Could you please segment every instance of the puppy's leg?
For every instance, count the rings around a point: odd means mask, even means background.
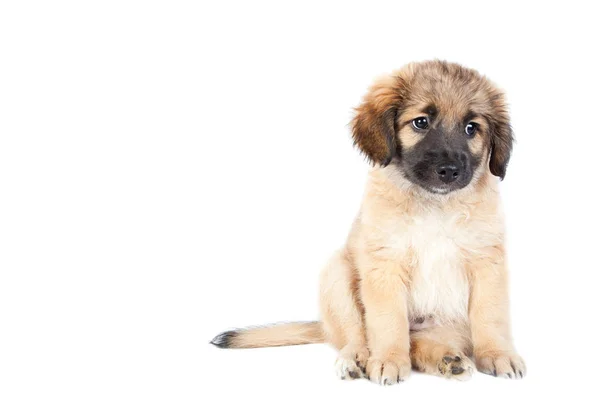
[[[475,366],[468,356],[471,354],[472,348],[468,327],[464,325],[440,326],[428,328],[420,331],[411,332],[411,357],[412,365],[416,370],[430,374],[463,381],[470,379],[475,370]]]
[[[504,250],[502,245],[487,249],[484,257],[480,257],[476,262],[469,266],[469,271],[471,283],[471,293],[469,307],[469,314],[474,351],[477,368],[482,372],[493,375],[513,379],[518,379],[523,377],[526,371],[524,361],[516,352],[512,343],[509,320],[507,276],[506,268],[504,262]]]
[[[361,274],[360,289],[361,298],[365,309],[365,323],[367,334],[367,342],[372,355],[367,364],[367,375],[371,381],[384,385],[390,385],[403,381],[409,376],[411,369],[409,350],[409,327],[407,305],[406,272],[397,260],[392,261],[379,258],[372,251],[367,254],[363,254],[358,261],[364,268]]]
[[[358,283],[356,274],[344,252],[340,251],[333,256],[321,275],[321,286],[320,297],[321,314],[326,340],[339,350],[339,355],[335,364],[336,374],[342,379],[353,379],[362,377],[369,354],[366,343],[361,306],[357,298]]]

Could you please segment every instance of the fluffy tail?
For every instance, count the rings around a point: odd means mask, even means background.
[[[216,336],[210,343],[221,348],[253,348],[296,345],[304,344],[323,343],[325,340],[321,322],[316,321],[314,322],[301,322],[285,323],[227,331]]]

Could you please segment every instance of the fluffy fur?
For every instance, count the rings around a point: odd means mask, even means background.
[[[219,347],[242,348],[327,342],[340,350],[335,372],[343,379],[364,377],[381,384],[393,384],[407,379],[412,369],[465,381],[478,369],[485,373],[511,378],[521,378],[525,372],[524,362],[517,354],[512,343],[509,326],[507,276],[504,252],[504,227],[498,192],[498,178],[504,179],[512,145],[512,134],[503,93],[487,79],[471,69],[440,61],[411,64],[373,84],[359,108],[351,126],[355,145],[373,162],[361,207],[344,247],[335,253],[321,274],[321,322],[286,324],[226,332],[212,341]],[[439,163],[460,165],[461,176],[455,181],[439,183]],[[417,118],[427,118],[430,126],[419,130],[413,122]],[[478,127],[475,135],[463,136],[468,122]]]

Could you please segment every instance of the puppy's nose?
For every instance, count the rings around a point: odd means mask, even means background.
[[[453,182],[459,178],[462,172],[461,169],[457,163],[450,162],[439,165],[436,169],[436,172],[439,179],[443,182],[447,184]]]

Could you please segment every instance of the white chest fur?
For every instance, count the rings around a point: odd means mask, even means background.
[[[411,256],[409,291],[408,298],[409,314],[411,318],[422,317],[431,317],[440,322],[467,320],[468,316],[469,285],[459,243],[469,239],[464,236],[471,234],[464,224],[457,221],[461,216],[434,211],[424,216],[415,216],[401,224],[391,237],[392,244],[399,252],[410,251]]]

